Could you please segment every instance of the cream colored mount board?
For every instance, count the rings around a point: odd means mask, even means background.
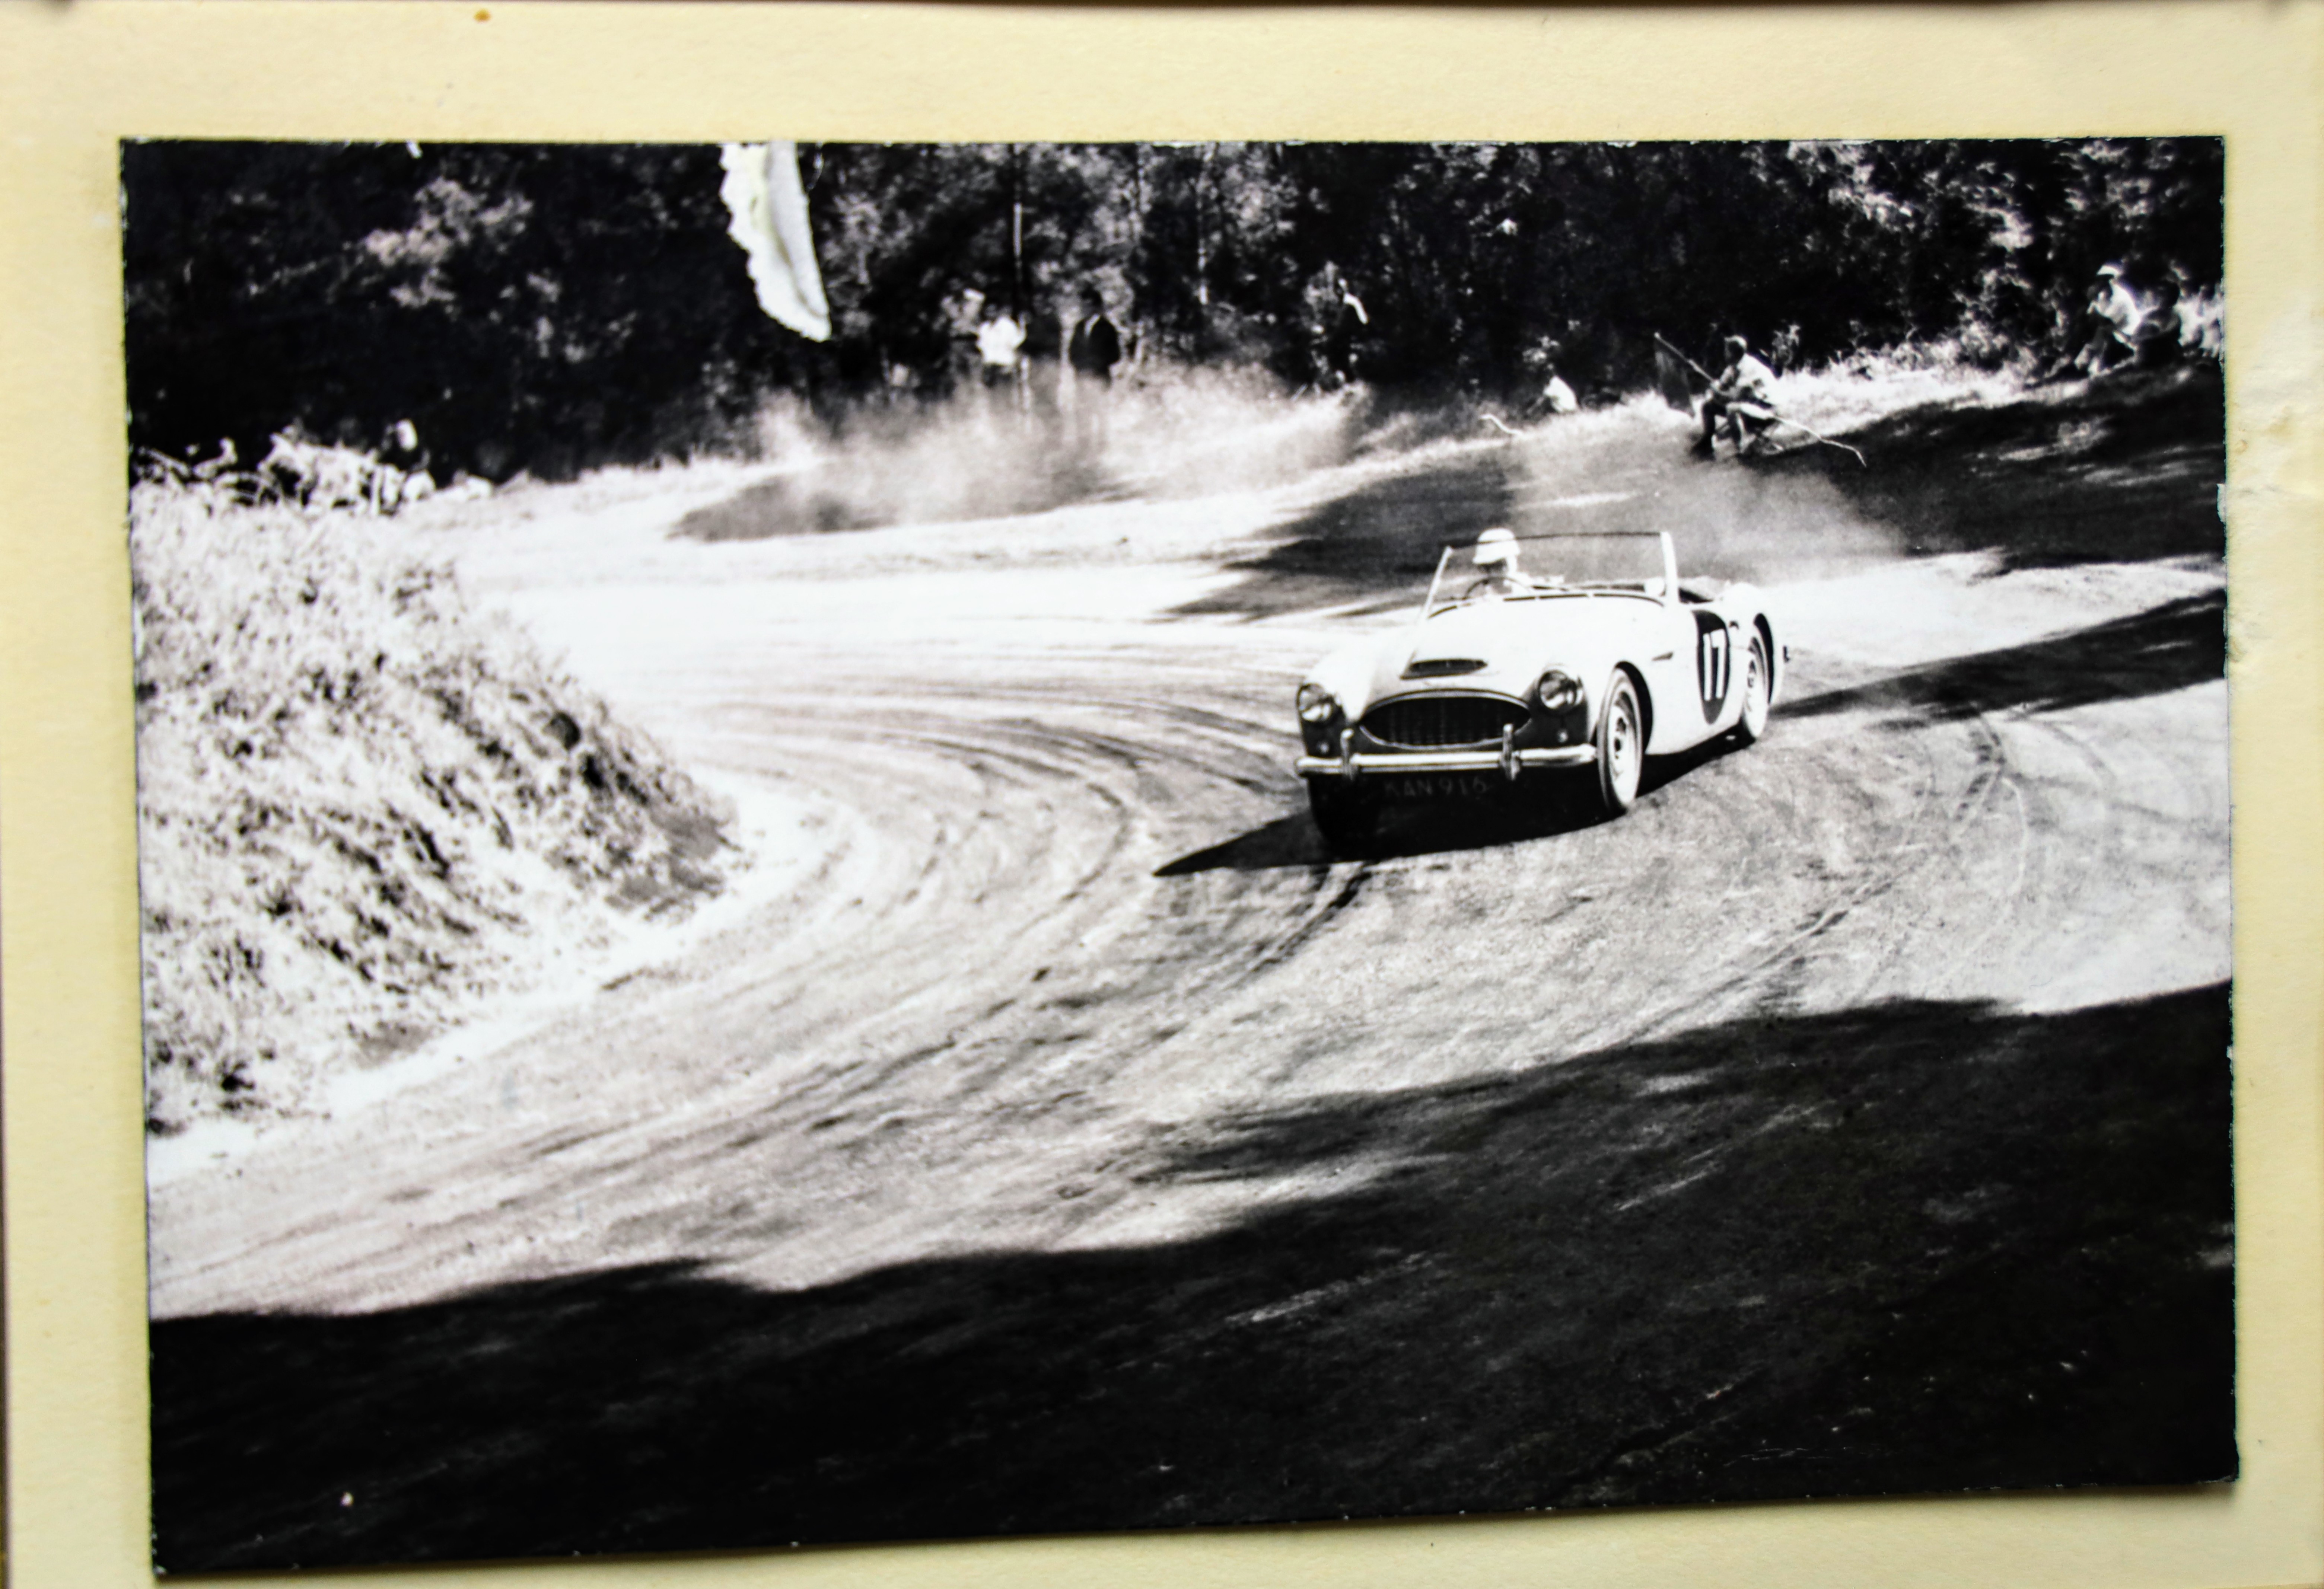
[[[2324,8],[2313,4],[2110,4],[1940,8],[1267,9],[788,5],[99,3],[0,10],[0,966],[5,966],[8,1571],[18,1589],[121,1589],[148,1582],[137,964],[115,181],[118,140],[152,136],[361,140],[1491,139],[2219,133],[2227,140],[2231,555],[2240,1481],[2196,1493],[2018,1494],[966,1543],[378,1573],[374,1583],[691,1585],[1464,1585],[2232,1586],[2324,1582],[2324,1106],[2318,990],[2324,957],[2324,657],[2319,657],[2319,284],[2324,284]]]

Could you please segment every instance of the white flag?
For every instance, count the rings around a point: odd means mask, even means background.
[[[817,342],[830,338],[830,312],[816,261],[805,194],[798,173],[795,144],[788,140],[761,144],[725,144],[722,148],[723,181],[721,194],[730,214],[729,235],[744,249],[759,303],[769,316],[802,335]]]

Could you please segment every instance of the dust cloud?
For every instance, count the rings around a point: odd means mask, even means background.
[[[1196,369],[1164,372],[1105,390],[1065,385],[1045,396],[1007,386],[969,389],[943,400],[861,409],[839,423],[825,423],[790,402],[775,404],[761,418],[762,448],[780,471],[731,500],[688,514],[678,534],[707,541],[743,540],[908,525],[984,520],[1038,512],[1075,502],[1180,499],[1282,486],[1343,461],[1357,444],[1365,404],[1358,393],[1291,395],[1259,372]]]
[[[1816,446],[1738,465],[1722,455],[1716,463],[1690,456],[1691,426],[1683,417],[1645,398],[1607,410],[1574,417],[1507,445],[1500,455],[1510,482],[1510,527],[1521,535],[1582,531],[1666,531],[1674,535],[1683,573],[1771,584],[1855,572],[1869,563],[1903,555],[1901,537],[1861,514],[1833,479],[1835,470],[1859,468],[1848,454]]]

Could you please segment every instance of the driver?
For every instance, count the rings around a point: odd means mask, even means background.
[[[1498,600],[1505,597],[1533,593],[1536,587],[1519,572],[1517,542],[1508,528],[1491,528],[1481,533],[1474,549],[1473,562],[1482,574],[1464,592],[1467,599]]]

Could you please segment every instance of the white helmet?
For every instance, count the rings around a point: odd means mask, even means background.
[[[1475,547],[1473,560],[1478,566],[1489,566],[1514,562],[1517,556],[1517,545],[1514,535],[1507,528],[1489,528],[1481,533]]]

